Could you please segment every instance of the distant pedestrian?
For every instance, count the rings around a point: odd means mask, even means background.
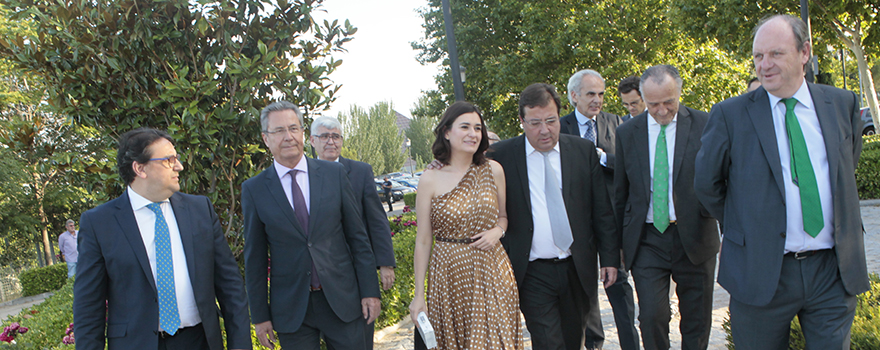
[[[59,248],[67,264],[68,274],[68,279],[74,276],[76,272],[76,266],[78,254],[77,247],[77,232],[75,222],[72,220],[66,220],[66,230],[60,234],[58,242],[59,244]]]
[[[392,183],[386,175],[382,186],[385,192],[385,198],[387,202],[389,208],[388,212],[392,212],[393,210],[392,204],[393,200],[392,195],[392,189],[393,185]]]

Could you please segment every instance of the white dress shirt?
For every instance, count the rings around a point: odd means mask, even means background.
[[[310,193],[307,161],[304,154],[301,159],[293,169],[287,167],[273,160],[274,166],[284,191],[285,195],[294,211],[300,210],[293,205],[291,176],[288,171],[295,170],[301,170],[295,174],[297,174],[296,179],[304,198],[307,213],[310,209]]]
[[[595,145],[598,151],[598,141],[599,137],[598,128],[599,128],[597,116],[592,117],[594,118],[589,118],[581,113],[575,108],[575,114],[578,124],[579,131],[579,135],[581,138],[585,138],[584,136],[587,130],[587,121],[591,119],[594,120],[594,127],[596,135],[596,140]],[[605,151],[599,152],[600,158],[600,164],[603,166],[607,166],[607,157]]]
[[[175,288],[181,328],[195,326],[201,322],[193,291],[190,277],[187,266],[187,261],[174,211],[169,201],[165,200],[159,203],[169,231],[173,264]],[[144,244],[155,283],[157,278],[155,232],[156,214],[146,206],[153,203],[136,192],[129,186],[127,190],[138,228]],[[160,331],[166,331],[160,327]]]
[[[665,129],[667,153],[668,175],[668,194],[669,220],[673,221],[677,220],[674,204],[673,189],[674,151],[675,147],[677,124],[677,112],[672,121],[668,125]],[[651,188],[652,194],[649,199],[649,205],[647,214],[646,223],[653,223],[653,185],[655,157],[657,141],[661,130],[661,126],[649,113],[647,118],[648,130],[649,165],[650,167],[649,171],[651,182]]]
[[[546,201],[544,175],[544,155],[538,151],[526,139],[525,146],[529,188],[533,221],[533,234],[531,247],[529,255],[529,262],[538,259],[544,259],[565,258],[571,255],[570,249],[563,251],[555,245]],[[549,153],[550,162],[557,177],[557,183],[562,185],[560,149],[558,142]],[[564,207],[557,210],[566,210]]]
[[[786,107],[781,98],[768,93],[773,119],[778,151],[782,168],[782,175],[785,192],[786,228],[785,253],[813,250],[826,249],[834,247],[833,232],[833,207],[830,177],[828,162],[824,139],[809,89],[805,80],[793,97],[798,100],[794,110],[805,139],[811,163],[817,182],[824,222],[824,227],[815,238],[806,233],[803,228],[803,218],[799,188],[791,181],[791,154],[790,145],[785,125],[785,117]]]

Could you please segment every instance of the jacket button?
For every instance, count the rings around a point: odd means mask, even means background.
[[[787,233],[783,232],[781,234],[780,232],[780,236],[783,238],[786,238],[786,234]]]

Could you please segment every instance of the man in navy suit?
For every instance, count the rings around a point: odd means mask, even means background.
[[[105,349],[105,341],[109,349],[224,349],[218,314],[224,318],[227,345],[231,349],[251,349],[251,344],[245,292],[238,266],[231,253],[212,205],[206,197],[180,193],[178,177],[183,168],[169,135],[159,130],[142,128],[121,135],[117,156],[118,170],[127,190],[121,196],[83,214],[80,221],[78,269],[74,287],[74,322],[78,349]]]
[[[271,104],[262,110],[260,117],[263,140],[273,155],[273,165],[242,184],[242,209],[244,218],[246,282],[252,318],[260,344],[271,348],[275,330],[284,349],[319,349],[321,335],[331,349],[365,349],[365,326],[375,320],[380,310],[378,281],[374,256],[345,168],[337,163],[311,159],[304,156],[303,117],[298,108],[290,102],[282,101]],[[272,272],[268,273],[270,256]]]
[[[310,143],[315,151],[318,159],[342,164],[348,173],[357,206],[360,208],[365,227],[369,235],[371,245],[380,274],[381,283],[384,290],[389,290],[393,285],[395,278],[394,269],[396,265],[389,222],[376,190],[373,171],[369,164],[341,157],[341,151],[344,141],[340,123],[337,119],[332,117],[322,116],[315,119],[311,125]],[[369,324],[365,333],[368,348],[372,349],[374,324]]]

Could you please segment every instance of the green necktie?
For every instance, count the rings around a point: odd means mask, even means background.
[[[668,156],[665,130],[668,125],[661,125],[661,129],[657,139],[655,154],[653,174],[653,192],[652,196],[653,202],[653,225],[659,232],[663,233],[670,224],[668,206]]]
[[[801,202],[804,231],[815,238],[824,226],[824,222],[817,182],[810,159],[809,154],[802,130],[793,109],[798,101],[794,98],[781,99],[786,106],[785,121],[791,153],[791,171],[792,181],[799,189]]]

